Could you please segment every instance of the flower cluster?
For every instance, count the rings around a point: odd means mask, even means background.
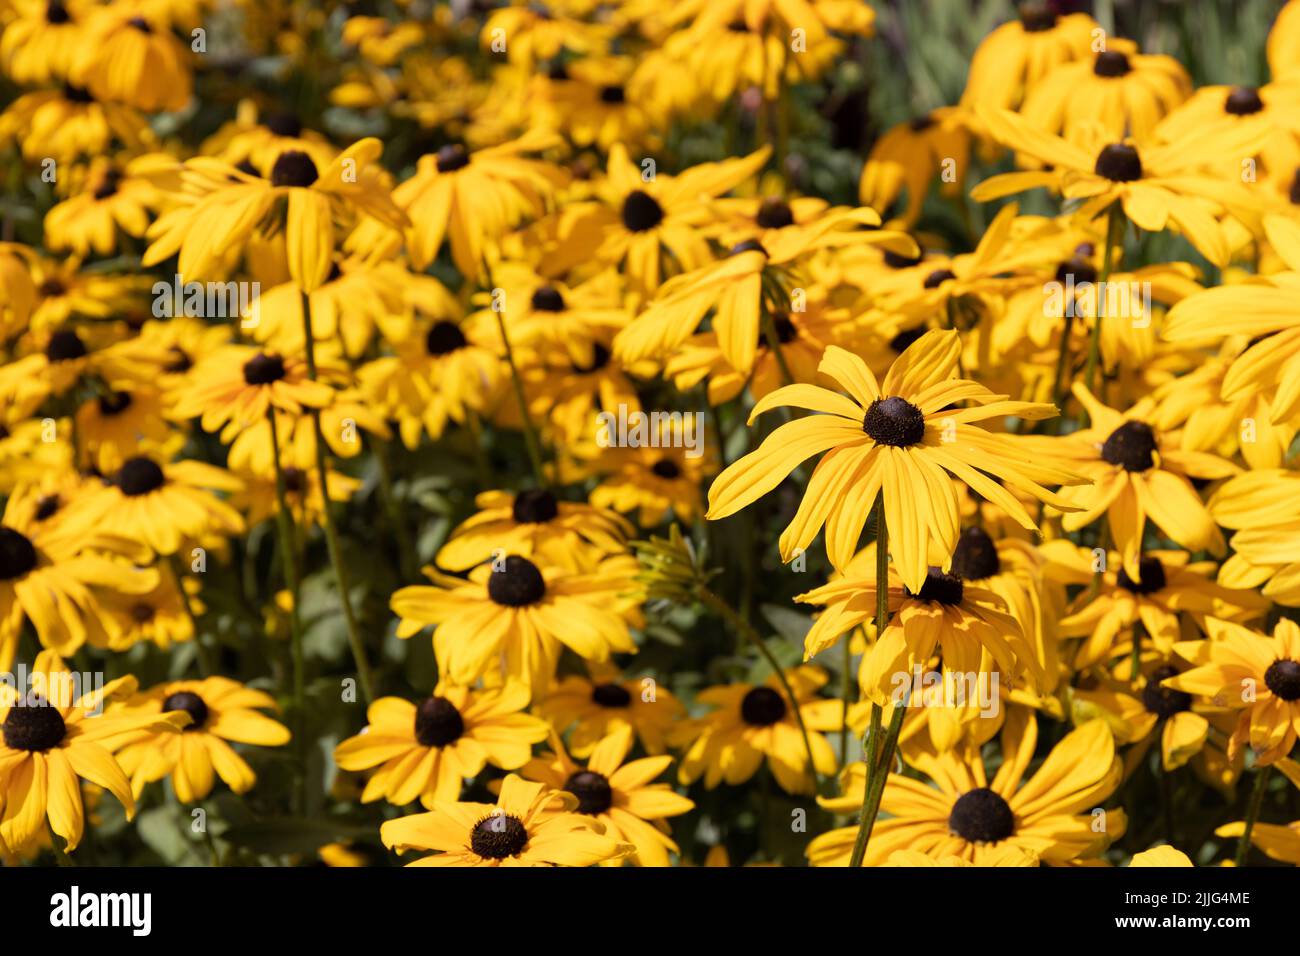
[[[963,866],[1300,864],[1300,762],[1300,0],[1283,6],[1262,50],[1244,49],[1231,63],[1268,62],[1266,85],[1205,85],[1196,58],[1142,50],[1145,18],[1099,23],[1072,4],[1024,2],[959,53],[960,76],[891,96],[888,73],[911,70],[923,29],[897,6],[852,0],[507,0],[501,3],[10,0],[0,3],[0,141],[6,172],[0,215],[0,855],[7,862],[524,866],[816,865]]]

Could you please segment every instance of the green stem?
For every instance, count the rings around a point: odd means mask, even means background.
[[[398,552],[399,572],[404,583],[415,580],[418,568],[416,553],[411,541],[409,533],[401,512],[401,507],[394,490],[391,465],[388,457],[389,445],[377,439],[374,454],[378,468],[379,485],[390,524],[393,526]]]
[[[858,832],[850,860],[850,867],[861,867],[893,761],[907,704],[905,700],[896,701],[882,751],[877,760],[876,747],[883,715],[880,705],[873,703],[870,728],[864,743],[864,756],[867,772]],[[876,586],[877,592],[876,627],[878,641],[889,623],[888,586],[888,532],[883,491],[878,494],[875,507],[877,525],[876,554]]]
[[[182,606],[192,629],[192,639],[196,654],[196,661],[201,677],[206,678],[213,673],[212,662],[202,641],[196,615],[189,595],[184,585],[180,560],[177,554],[173,554],[168,557],[169,566],[179,593]]]
[[[1100,362],[1101,327],[1105,315],[1106,285],[1113,268],[1116,264],[1115,251],[1117,246],[1122,247],[1126,222],[1121,204],[1117,202],[1110,207],[1103,264],[1096,288],[1096,313],[1090,339],[1089,351],[1085,373],[1085,382],[1088,389],[1092,394],[1096,395],[1096,378]]]
[[[851,664],[852,655],[851,642],[846,635],[842,643],[842,665],[843,669],[841,685],[842,705],[842,720],[840,732],[840,762],[841,768],[848,763],[848,739],[849,723],[848,718],[852,683]]]
[[[305,661],[303,643],[303,631],[300,612],[300,583],[291,514],[288,506],[284,470],[281,462],[278,429],[274,407],[268,407],[267,413],[271,434],[277,503],[276,522],[285,581],[290,591],[292,604],[290,615],[294,729],[294,743],[300,759],[299,768],[305,767]],[[305,809],[306,799],[305,773],[300,770],[295,795],[298,811]]]
[[[1243,831],[1238,844],[1234,860],[1235,866],[1239,868],[1245,865],[1251,843],[1252,831],[1259,815],[1272,767],[1272,765],[1256,768],[1256,777],[1248,808]]]
[[[364,701],[368,704],[373,698],[370,668],[359,625],[352,607],[349,578],[344,565],[339,536],[332,512],[327,483],[328,475],[324,439],[319,409],[312,409],[311,413],[314,429],[316,465],[322,501],[322,518],[330,560],[335,574],[341,609],[344,617],[349,643]],[[310,300],[306,291],[301,293],[304,332],[309,376],[314,382],[317,378]]]
[[[540,440],[528,406],[521,376],[516,362],[504,319],[504,311],[493,308],[504,348],[505,355],[510,372],[514,391],[524,428],[527,450],[538,487],[543,489],[548,487],[542,460]],[[483,258],[482,264],[489,292],[496,288],[487,259]]]
[[[738,612],[706,586],[701,584],[697,586],[697,595],[700,601],[725,620],[757,649],[772,669],[777,680],[788,699],[802,737],[808,761],[808,769],[816,786],[817,774],[810,736],[804,721],[797,698],[780,664],[757,632]]]

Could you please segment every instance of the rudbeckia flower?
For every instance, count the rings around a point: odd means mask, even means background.
[[[9,497],[0,526],[0,671],[10,670],[24,622],[29,620],[42,645],[65,655],[75,652],[86,642],[102,647],[110,645],[113,621],[101,609],[98,597],[106,590],[128,595],[146,594],[159,582],[156,571],[137,568],[123,557],[143,557],[127,538],[114,537],[106,528],[42,522],[42,510],[31,489],[20,489]]]
[[[250,346],[227,346],[196,364],[189,374],[187,383],[178,388],[172,414],[184,419],[199,418],[204,431],[215,432],[225,427],[223,440],[230,441],[240,431],[264,420],[273,409],[288,416],[302,416],[307,410],[327,406],[335,394],[329,386],[309,378],[306,362],[297,356],[262,351]]]
[[[856,227],[880,225],[879,215],[872,209],[831,209],[806,224],[795,224],[789,204],[774,198],[765,205],[766,215],[759,218],[759,235],[736,243],[724,259],[666,281],[653,302],[615,337],[615,355],[624,363],[663,358],[687,339],[709,312],[724,357],[742,374],[750,372],[761,335],[764,309],[775,310],[788,298],[788,281],[782,280],[797,260],[817,251],[846,244],[865,243],[901,246],[904,252],[916,252],[915,242],[904,234]],[[780,284],[780,291],[773,290],[772,283]]]
[[[632,847],[604,834],[601,823],[575,811],[578,800],[567,792],[554,790],[511,774],[505,778],[496,804],[435,801],[433,811],[390,820],[381,825],[381,837],[385,845],[400,853],[409,850],[432,850],[436,853],[411,862],[408,866],[481,866],[492,867],[543,866],[587,866],[619,859],[632,851]]]
[[[943,554],[946,563],[959,533],[957,493],[944,472],[950,472],[1002,508],[1029,531],[1038,527],[1018,500],[988,475],[998,477],[1048,503],[1072,507],[1038,482],[1072,483],[1077,478],[1055,464],[1056,456],[1033,456],[1012,437],[984,431],[970,423],[999,417],[1046,418],[1057,412],[1053,405],[1009,401],[971,381],[953,379],[961,344],[957,332],[933,329],[907,348],[891,368],[882,386],[862,359],[833,345],[827,349],[819,370],[835,379],[852,397],[802,383],[778,389],[754,405],[749,421],[773,407],[791,406],[825,413],[789,421],[773,431],[758,449],[725,469],[709,490],[709,519],[725,518],[770,492],[807,457],[828,451],[815,468],[798,511],[779,539],[783,561],[806,549],[823,525],[827,526],[826,551],[837,570],[846,569],[878,494],[883,493],[892,556],[904,584],[915,593],[923,586],[932,554]],[[966,399],[972,406],[956,410],[949,406]]]
[[[27,93],[14,100],[0,116],[0,142],[20,141],[24,159],[37,164],[47,157],[70,165],[83,155],[107,155],[115,143],[120,143],[130,150],[137,151],[154,145],[156,140],[145,118],[130,106],[112,102],[100,102],[84,87],[65,83],[61,88]]]
[[[124,805],[128,821],[134,816],[135,806],[128,778],[112,753],[116,746],[139,735],[174,730],[184,718],[103,713],[103,706],[135,691],[136,679],[128,675],[95,688],[83,688],[55,651],[47,650],[39,654],[31,670],[32,690],[24,695],[10,683],[0,684],[0,817],[0,846],[8,851],[26,846],[47,825],[66,842],[68,852],[79,845],[85,824],[82,794],[82,780],[108,790]]]
[[[474,501],[479,511],[456,528],[438,553],[435,563],[449,571],[463,571],[490,559],[497,548],[526,557],[541,554],[550,563],[566,564],[577,570],[582,564],[577,555],[584,551],[596,556],[626,553],[628,540],[633,530],[631,524],[616,513],[579,502],[561,501],[548,489],[529,489],[512,494],[502,491],[481,492]]]
[[[149,212],[159,204],[157,190],[144,178],[132,176],[129,168],[125,170],[105,161],[97,165],[81,192],[51,208],[44,221],[46,247],[53,251],[69,251],[79,256],[87,256],[92,251],[102,256],[109,255],[122,244],[121,236],[140,238],[144,236],[149,224]]]
[[[341,769],[355,772],[372,771],[360,799],[364,804],[384,798],[390,803],[402,807],[418,799],[426,809],[433,809],[436,801],[456,801],[467,778],[475,778],[488,763],[505,770],[517,770],[531,758],[531,745],[547,738],[547,724],[525,713],[529,699],[528,688],[515,682],[494,690],[477,690],[448,684],[440,685],[433,694],[416,704],[393,696],[374,701],[367,710],[367,726],[357,735],[344,740],[335,749],[335,759]]]
[[[209,796],[218,775],[235,793],[244,793],[253,787],[257,776],[245,760],[230,746],[230,742],[269,747],[282,746],[290,740],[290,730],[259,711],[278,709],[273,696],[224,677],[214,676],[198,681],[177,681],[160,685],[135,695],[115,707],[111,714],[146,719],[185,714],[189,722],[166,727],[119,749],[117,760],[130,779],[132,790],[138,799],[146,785],[169,775],[178,801],[191,804]]]
[[[1261,587],[1265,598],[1290,607],[1300,606],[1300,472],[1267,469],[1244,473],[1228,480],[1213,493],[1207,506],[1215,521],[1228,529],[1238,529],[1231,542],[1233,552],[1220,568],[1219,583],[1234,588]]]
[[[84,29],[86,4],[72,0],[15,0],[11,7],[16,16],[6,24],[0,39],[0,61],[6,74],[18,84],[29,86],[50,85],[52,81],[67,79],[72,62],[80,50]]]
[[[375,168],[383,148],[380,141],[371,137],[353,144],[322,171],[305,151],[291,150],[279,154],[266,180],[214,159],[201,156],[187,161],[181,169],[182,205],[163,214],[147,233],[153,241],[141,259],[144,266],[156,265],[179,251],[179,272],[189,279],[207,279],[225,272],[235,254],[256,238],[266,238],[284,232],[289,275],[308,294],[328,279],[336,246],[335,221],[349,222],[365,215],[396,230],[406,225],[405,214],[394,205]]]
[[[1131,577],[1116,553],[1109,553],[1099,572],[1099,552],[1060,539],[1041,546],[1045,576],[1062,584],[1086,586],[1064,610],[1056,625],[1061,639],[1085,638],[1072,663],[1077,670],[1132,653],[1132,629],[1141,627],[1141,640],[1149,641],[1161,657],[1168,658],[1176,641],[1185,636],[1182,615],[1203,629],[1208,616],[1247,624],[1266,613],[1269,602],[1250,590],[1226,587],[1213,581],[1213,562],[1191,562],[1186,551],[1148,550],[1139,559],[1140,578]],[[1092,588],[1099,574],[1102,580]]]
[[[1300,229],[1269,222],[1268,234],[1289,270],[1242,283],[1208,288],[1177,303],[1167,315],[1163,335],[1173,343],[1199,343],[1219,341],[1229,334],[1248,337],[1251,343],[1235,360],[1223,379],[1221,398],[1230,402],[1247,395],[1260,394],[1268,399],[1269,419],[1274,424],[1300,421],[1300,311],[1296,307],[1296,295],[1300,287]],[[1230,324],[1222,320],[1226,313],[1234,317]]]
[[[119,7],[100,7],[86,17],[81,43],[71,65],[70,76],[73,81],[87,88],[97,99],[128,104],[145,112],[176,112],[185,108],[192,95],[192,75],[189,61],[191,50],[172,33],[169,21],[152,17],[139,6],[126,4]]]
[[[624,859],[634,866],[666,867],[670,865],[669,855],[680,852],[670,833],[666,818],[687,813],[696,805],[690,800],[674,792],[668,783],[653,783],[671,764],[670,756],[653,756],[627,761],[633,738],[631,728],[623,726],[597,742],[587,758],[585,767],[577,763],[567,754],[558,738],[552,740],[553,751],[532,759],[520,771],[519,775],[573,795],[579,801],[575,812],[592,817],[600,823],[610,837],[630,845],[635,849]],[[623,860],[609,860],[600,865],[619,866]]]
[[[407,639],[429,625],[435,625],[433,644],[442,672],[458,684],[469,684],[497,667],[529,684],[535,693],[543,692],[552,680],[562,647],[567,647],[586,660],[606,661],[612,652],[630,653],[636,650],[628,630],[628,619],[617,598],[634,590],[635,558],[609,557],[587,573],[576,573],[548,564],[540,567],[527,557],[510,554],[473,569],[468,580],[445,575],[432,568],[424,569],[436,586],[417,585],[400,589],[391,596],[390,607],[401,619],[396,634]]]
[[[90,489],[68,509],[63,528],[69,532],[87,533],[91,529],[143,545],[162,555],[175,554],[184,543],[243,532],[244,523],[238,512],[213,494],[214,490],[228,492],[239,490],[240,482],[224,470],[193,459],[162,463],[145,454],[128,459],[101,487]]]
[[[929,570],[921,587],[913,591],[895,580],[889,588],[890,622],[862,658],[858,677],[862,694],[881,706],[897,700],[898,674],[911,678],[914,668],[941,652],[944,673],[977,674],[985,686],[1010,686],[1016,677],[1027,672],[1035,685],[1041,682],[1043,672],[1019,622],[1006,612],[1004,600],[988,589],[973,586],[954,574],[946,574],[936,567]],[[805,659],[816,656],[850,631],[876,616],[875,545],[860,553],[842,575],[826,585],[796,596],[796,600],[824,607],[805,638]],[[973,695],[962,703],[960,723],[968,723],[980,714],[980,705]],[[966,566],[971,559],[967,549],[959,548],[953,560],[954,569]],[[954,741],[947,739],[935,744],[946,750]]]
[[[1168,845],[1161,845],[1133,855],[1129,863],[1129,867],[1190,867],[1194,865],[1186,854]]]
[[[1271,639],[1241,625],[1213,618],[1207,620],[1208,640],[1180,642],[1173,647],[1176,654],[1194,665],[1191,669],[1163,681],[1161,686],[1208,699],[1213,705],[1239,712],[1236,727],[1228,743],[1228,757],[1233,758],[1247,743],[1256,751],[1258,763],[1267,765],[1289,755],[1300,733],[1300,625],[1286,618],[1277,622]]]
[[[1286,825],[1272,824],[1259,821],[1254,822],[1250,832],[1251,843],[1271,859],[1300,866],[1300,819]],[[1226,838],[1239,838],[1244,835],[1246,827],[1244,822],[1238,821],[1218,827],[1215,831],[1216,836]]]
[[[955,162],[961,178],[943,178],[942,192],[949,196],[960,196],[970,153],[970,133],[965,123],[965,114],[953,106],[935,110],[898,125],[885,132],[874,144],[864,164],[859,184],[859,201],[884,214],[906,190],[906,205],[898,216],[902,224],[910,228],[919,218],[930,184],[943,171],[945,162]]]
[[[1059,741],[1029,780],[1023,780],[1039,738],[1033,715],[1009,719],[1002,738],[1003,760],[991,782],[978,752],[916,753],[910,761],[934,786],[899,773],[889,774],[880,807],[890,817],[876,822],[863,864],[877,866],[899,849],[915,850],[937,859],[956,855],[981,867],[1002,858],[1008,847],[1037,855],[1044,863],[1064,863],[1095,855],[1124,831],[1125,817],[1123,810],[1100,811],[1100,806],[1115,790],[1123,774],[1110,729],[1103,720],[1091,720]],[[813,866],[846,866],[858,828],[854,826],[822,833],[811,841],[806,852]],[[857,762],[845,770],[844,797],[818,800],[831,811],[853,813],[861,807],[866,767]],[[1105,828],[1096,830],[1097,812],[1104,813]]]
[[[1038,128],[1010,111],[979,111],[992,137],[1049,168],[995,175],[971,189],[971,197],[983,202],[1042,186],[1049,187],[1068,200],[1083,200],[1073,215],[1082,221],[1092,221],[1118,201],[1129,221],[1145,231],[1160,232],[1169,227],[1181,233],[1215,265],[1226,265],[1232,251],[1218,220],[1230,210],[1254,202],[1239,188],[1202,172],[1219,155],[1253,156],[1268,129],[1262,125],[1244,125],[1227,134],[1219,130],[1203,131],[1174,143],[1152,146],[1116,139],[1108,143],[1093,139],[1086,148]]]
[[[1226,478],[1240,471],[1235,465],[1214,455],[1180,449],[1177,435],[1162,433],[1150,423],[1155,401],[1146,396],[1123,414],[1101,403],[1080,382],[1075,384],[1072,392],[1089,413],[1090,425],[1061,439],[1046,439],[1071,469],[1093,480],[1091,484],[1062,489],[1061,496],[1075,511],[1062,519],[1065,531],[1077,531],[1105,515],[1123,562],[1123,568],[1131,582],[1142,582],[1141,556],[1146,523],[1149,517],[1167,536],[1188,550],[1207,550],[1220,555],[1226,550],[1223,538],[1188,476],[1207,479]]]
[[[588,664],[589,676],[575,674],[565,675],[537,705],[537,713],[549,721],[561,735],[572,727],[569,743],[570,751],[579,758],[588,757],[597,742],[624,727],[631,727],[647,754],[658,755],[665,752],[669,733],[675,722],[683,716],[684,708],[670,690],[661,686],[652,678],[621,679],[617,669],[608,665]]]
[[[679,723],[671,741],[683,750],[678,776],[679,782],[687,785],[703,777],[706,788],[712,790],[723,782],[734,786],[748,781],[765,762],[779,786],[789,794],[813,793],[814,775],[834,773],[837,764],[831,745],[820,731],[839,730],[842,702],[818,697],[817,692],[827,682],[827,674],[818,667],[802,666],[785,672],[797,700],[791,702],[774,674],[762,684],[735,683],[703,689],[695,699],[715,709],[703,716]],[[808,734],[806,744],[793,708],[797,706]],[[809,746],[815,765],[809,768]]]
[[[1055,67],[1033,86],[1019,112],[1025,121],[1048,132],[1061,134],[1066,141],[1085,147],[1091,144],[1096,125],[1113,141],[1129,135],[1140,141],[1149,139],[1161,119],[1190,96],[1192,84],[1185,68],[1174,57],[1139,53],[1136,44],[1126,39],[1107,37],[1104,50]]]
[[[1018,8],[1019,17],[997,27],[984,37],[972,55],[966,85],[961,98],[961,105],[969,110],[981,105],[993,108],[1017,109],[1027,93],[1052,69],[1064,63],[1084,57],[1090,50],[1097,23],[1085,13],[1058,14],[1048,2],[1022,2]]]
[[[158,390],[147,385],[122,383],[125,387],[110,389],[83,403],[73,418],[81,454],[80,463],[82,468],[95,467],[102,474],[115,472],[127,458],[134,457],[147,447],[166,445],[173,436],[173,432],[163,413],[164,403]]]
[[[639,304],[651,297],[665,279],[665,263],[673,262],[680,271],[690,271],[707,263],[711,258],[707,241],[701,231],[709,199],[719,197],[749,179],[765,164],[770,151],[765,147],[746,157],[697,165],[675,176],[657,173],[648,178],[620,143],[610,149],[604,182],[597,186],[597,201],[571,205],[536,226],[537,237],[548,246],[541,265],[547,274],[560,274],[594,257],[602,264],[622,268],[633,297]]]
[[[406,243],[413,264],[422,270],[434,261],[445,240],[450,243],[453,262],[462,276],[479,277],[485,253],[491,245],[526,218],[538,216],[566,178],[561,169],[540,160],[527,158],[525,154],[545,151],[558,143],[554,133],[534,130],[511,142],[472,151],[454,144],[420,158],[415,174],[393,190],[392,199],[411,219]],[[355,253],[365,249],[377,239],[374,224],[364,224],[349,240],[347,248]]]

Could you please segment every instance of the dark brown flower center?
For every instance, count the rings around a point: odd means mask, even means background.
[[[440,173],[450,173],[463,168],[469,164],[470,158],[468,151],[461,144],[452,144],[441,148],[437,153],[436,162],[437,168]]]
[[[928,275],[924,281],[924,288],[929,289],[933,289],[939,287],[943,282],[957,278],[955,273],[948,269],[940,269],[932,272]]]
[[[75,331],[67,330],[61,330],[53,333],[50,338],[45,351],[47,359],[51,361],[69,361],[84,357],[87,353],[87,349],[79,336]]]
[[[1252,87],[1234,87],[1227,96],[1224,108],[1226,113],[1234,115],[1248,115],[1260,112],[1265,108],[1256,88]]]
[[[93,198],[101,201],[115,195],[118,191],[123,177],[120,171],[115,168],[109,168],[93,192]]]
[[[1149,424],[1136,420],[1126,422],[1114,430],[1102,445],[1101,456],[1106,462],[1132,472],[1143,472],[1154,466],[1154,454],[1157,449],[1157,443],[1154,431]]]
[[[15,529],[0,525],[0,581],[10,581],[22,577],[36,567],[38,558],[34,545],[28,537]]]
[[[753,726],[769,726],[778,722],[786,715],[788,709],[785,699],[774,689],[764,686],[758,686],[746,693],[741,703],[741,716],[744,721]]]
[[[531,300],[531,308],[535,311],[560,312],[565,310],[566,304],[562,294],[552,286],[541,286],[533,294]]]
[[[164,472],[158,464],[146,457],[138,457],[127,460],[111,481],[126,495],[135,497],[147,494],[160,488],[165,482]]]
[[[578,813],[593,815],[607,811],[612,804],[613,796],[609,782],[604,775],[590,770],[582,770],[570,776],[562,788],[578,797]]]
[[[527,489],[516,494],[512,507],[512,518],[516,523],[527,524],[544,524],[554,519],[558,513],[558,503],[553,493],[545,489]]]
[[[101,414],[108,417],[119,415],[131,407],[133,402],[132,396],[127,391],[113,391],[98,397],[98,407]]]
[[[205,725],[210,715],[207,705],[198,694],[188,691],[179,691],[168,696],[162,704],[163,713],[181,711],[190,716],[192,722],[183,729],[187,731],[200,729]]]
[[[588,374],[604,368],[608,365],[612,356],[608,348],[600,343],[594,343],[591,363],[587,365],[573,364],[573,370],[580,374]]]
[[[1130,182],[1140,180],[1143,174],[1143,168],[1137,149],[1128,144],[1116,143],[1105,146],[1098,155],[1094,169],[1096,174],[1114,182]]]
[[[280,154],[272,169],[270,177],[271,184],[276,187],[288,187],[307,188],[318,180],[318,171],[314,162],[306,152],[291,150]]]
[[[1280,659],[1273,662],[1265,673],[1265,684],[1270,691],[1282,700],[1290,702],[1300,700],[1300,662],[1289,659]]]
[[[679,465],[673,460],[669,458],[661,458],[652,465],[651,470],[655,475],[666,480],[673,480],[679,477],[681,473]]]
[[[1057,15],[1046,3],[1027,2],[1020,5],[1018,12],[1022,28],[1027,32],[1044,32],[1055,27],[1057,22]]]
[[[1134,582],[1122,566],[1117,575],[1117,585],[1133,594],[1150,594],[1161,590],[1167,585],[1166,575],[1162,564],[1158,558],[1150,555],[1143,555],[1139,562],[1139,572],[1140,581]]]
[[[67,8],[61,0],[51,0],[47,3],[46,10],[46,18],[48,24],[55,25],[60,25],[70,22],[71,18]]]
[[[307,488],[307,475],[304,470],[295,466],[290,465],[284,467],[282,471],[284,486],[287,493],[294,494],[301,494]]]
[[[625,103],[626,99],[624,87],[617,85],[607,85],[602,87],[599,92],[599,98],[602,103],[613,105]]]
[[[763,200],[756,217],[756,224],[765,229],[785,228],[794,224],[794,219],[791,207],[784,200],[777,197],[770,197]]]
[[[419,743],[426,747],[443,747],[457,740],[463,735],[465,728],[462,716],[457,708],[448,700],[439,696],[431,696],[420,703],[417,708],[414,725],[415,736]]]
[[[1098,277],[1096,269],[1088,262],[1080,258],[1072,258],[1061,263],[1057,268],[1055,277],[1058,282],[1064,284],[1068,281],[1077,286],[1084,283],[1092,284],[1096,282]]]
[[[58,512],[62,504],[60,496],[56,492],[41,497],[38,501],[34,514],[35,521],[44,521],[51,517]]]
[[[751,251],[755,251],[767,256],[767,252],[763,245],[756,239],[746,239],[734,245],[729,251],[729,256],[734,256]]]
[[[664,217],[664,212],[658,201],[648,194],[639,190],[634,190],[625,198],[621,212],[621,218],[626,228],[634,232],[648,231],[658,226]]]
[[[1101,77],[1112,78],[1118,78],[1127,75],[1132,69],[1129,59],[1124,53],[1117,51],[1105,51],[1098,54],[1094,63],[1094,74]]]
[[[545,596],[546,588],[543,576],[535,564],[521,556],[511,555],[506,557],[499,570],[494,568],[488,579],[488,596],[497,604],[509,607],[521,607],[537,603]]]
[[[948,822],[950,832],[971,843],[995,843],[1009,838],[1015,831],[1015,819],[1013,811],[1003,797],[989,788],[977,788],[961,795],[954,803]]]
[[[452,353],[466,346],[467,340],[457,323],[447,320],[443,320],[434,324],[429,330],[426,336],[426,351],[431,356],[440,356]]]
[[[964,587],[962,579],[954,574],[947,574],[933,566],[928,568],[926,577],[919,592],[914,593],[905,586],[904,591],[908,596],[927,602],[934,602],[949,606],[961,605],[964,595]]]
[[[923,259],[919,256],[913,257],[898,253],[890,250],[886,250],[883,256],[883,260],[886,265],[893,269],[901,269],[913,267],[919,264]]]
[[[259,353],[248,360],[243,367],[243,374],[245,381],[248,385],[268,385],[285,378],[286,370],[283,359],[280,355],[271,353]]]
[[[620,709],[629,707],[632,701],[632,695],[622,686],[615,683],[606,683],[593,686],[591,700],[598,705],[605,708]]]
[[[982,580],[998,574],[1000,570],[1000,561],[996,545],[988,533],[979,527],[970,527],[962,532],[953,554],[951,574],[963,580]]]
[[[1164,664],[1152,673],[1143,689],[1141,697],[1144,708],[1149,712],[1161,718],[1167,718],[1190,709],[1192,702],[1191,694],[1170,688],[1161,687],[1161,682],[1178,674],[1177,668]]]
[[[862,427],[865,433],[879,444],[902,448],[917,444],[923,439],[925,431],[924,415],[920,409],[901,397],[894,396],[874,400],[865,413]]]
[[[277,112],[269,115],[262,120],[262,126],[276,136],[286,138],[300,138],[302,131],[301,119],[295,114],[290,112]]]
[[[478,823],[471,832],[470,847],[472,852],[483,858],[498,860],[516,856],[524,850],[528,844],[529,836],[523,823],[515,816],[501,812],[495,812]]]
[[[67,727],[59,711],[38,695],[30,693],[25,699],[11,706],[3,726],[3,737],[5,745],[12,749],[33,752],[44,751],[56,746],[65,738]]]

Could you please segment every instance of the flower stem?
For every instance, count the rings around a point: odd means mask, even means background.
[[[206,648],[202,642],[196,615],[189,594],[185,588],[180,559],[175,553],[168,557],[169,568],[174,578],[184,612],[191,626],[193,636],[192,641],[195,649],[197,666],[201,677],[205,678],[213,674],[212,663]]]
[[[343,562],[339,537],[332,513],[328,490],[325,445],[319,409],[312,409],[311,414],[314,430],[316,464],[322,502],[322,518],[330,560],[335,574],[340,604],[364,702],[368,704],[373,698],[370,667],[358,623],[351,604],[349,579]],[[314,353],[314,338],[309,294],[303,291],[301,297],[306,354],[310,380],[317,381],[317,371]]]
[[[1236,867],[1241,867],[1245,865],[1251,843],[1252,831],[1259,815],[1272,767],[1272,766],[1257,767],[1255,772],[1256,777],[1249,803],[1243,831],[1240,837],[1233,862]]]
[[[858,832],[850,860],[850,867],[861,867],[893,761],[907,704],[905,699],[895,702],[883,748],[877,759],[876,748],[883,716],[881,705],[873,703],[870,728],[864,740],[864,756],[867,772]],[[877,525],[876,554],[876,583],[877,595],[876,626],[878,639],[889,623],[888,589],[888,531],[885,513],[883,491],[876,496],[875,513]]]
[[[1085,372],[1085,382],[1089,391],[1096,395],[1096,378],[1100,362],[1101,327],[1105,315],[1106,285],[1113,268],[1117,264],[1115,256],[1116,246],[1121,246],[1120,255],[1122,259],[1122,245],[1126,223],[1121,204],[1117,202],[1111,205],[1108,217],[1106,244],[1102,270],[1098,279],[1096,291],[1096,313],[1090,339],[1089,352]]]
[[[808,761],[808,768],[816,786],[817,774],[810,736],[804,721],[798,700],[780,664],[754,628],[737,611],[705,585],[699,584],[697,588],[697,596],[704,605],[726,621],[758,650],[772,669],[778,682],[788,699],[802,737]]]
[[[493,308],[504,348],[506,360],[510,371],[514,391],[524,428],[527,450],[538,487],[544,489],[548,486],[542,462],[541,445],[536,427],[529,410],[519,370],[508,334],[504,317],[504,309],[500,310]],[[489,264],[484,257],[482,264],[489,292],[496,287]]]
[[[395,493],[392,478],[392,468],[389,459],[389,445],[377,439],[374,455],[378,467],[379,485],[385,508],[394,531],[398,552],[398,569],[404,583],[416,580],[418,560],[406,524],[402,517],[400,504]]]
[[[300,613],[300,584],[291,513],[288,507],[284,471],[280,456],[280,444],[274,407],[268,407],[267,413],[271,434],[277,502],[276,522],[285,580],[290,592],[292,605],[290,612],[294,726],[293,739],[301,761],[299,767],[305,766],[305,665],[302,623]],[[295,793],[298,809],[304,809],[306,804],[305,773],[300,772]]]

